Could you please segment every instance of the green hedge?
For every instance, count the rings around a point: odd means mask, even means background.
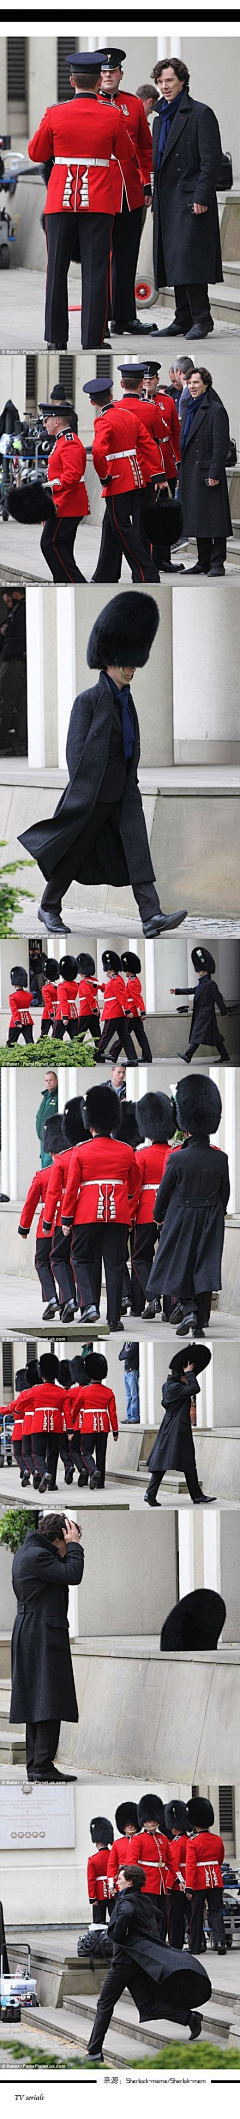
[[[9,1048],[5,1046],[0,1046],[0,1067],[7,1067],[27,1068],[32,1065],[41,1067],[53,1065],[54,1068],[64,1065],[72,1068],[77,1066],[93,1068],[95,1061],[94,1043],[89,1039],[87,1044],[79,1037],[71,1041],[63,1042],[45,1037],[39,1043],[22,1047],[18,1045]]]
[[[199,2072],[211,2069],[213,2073],[220,2071],[226,2072],[236,2070],[240,2073],[240,2056],[235,2049],[225,2051],[212,2044],[198,2041],[193,2045],[182,2046],[174,2042],[163,2048],[162,2052],[150,2059],[137,2060],[120,2064],[130,2072],[144,2070],[152,2071],[156,2069],[168,2072],[172,2076],[178,2071],[186,2072],[187,2068]],[[27,2046],[18,2040],[9,2043],[0,2040],[0,2050],[9,2051],[16,2061],[23,2060],[27,2067],[57,2070],[74,2070],[84,2068],[91,2070],[95,2064],[88,2057],[64,2059],[53,2054],[42,2052],[40,2048]],[[105,2064],[111,2067],[111,2071],[118,2072],[113,2062]]]
[[[25,1536],[28,1530],[35,1529],[36,1517],[36,1512],[25,1508],[8,1509],[0,1518],[0,1543],[10,1547],[11,1552],[15,1552],[24,1541]]]

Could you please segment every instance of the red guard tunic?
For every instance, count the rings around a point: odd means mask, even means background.
[[[20,1231],[29,1233],[33,1218],[40,1201],[42,1201],[40,1217],[37,1225],[36,1240],[45,1233],[43,1225],[44,1213],[44,1205],[48,1186],[49,1176],[49,1167],[36,1171],[27,1195],[21,1214],[19,1226]]]
[[[215,1887],[222,1887],[222,1878],[221,1867],[224,1857],[224,1844],[221,1837],[214,1832],[206,1830],[198,1833],[193,1839],[187,1840],[186,1857],[186,1887],[193,1890],[209,1890]]]
[[[50,1018],[55,1020],[57,1007],[57,987],[50,980],[45,982],[44,986],[42,988],[42,997],[44,1005],[42,1019],[42,1023],[47,1022]]]
[[[155,399],[150,401],[158,405],[166,422],[167,430],[167,434],[163,436],[163,440],[162,444],[165,469],[168,478],[173,478],[176,476],[178,467],[180,460],[180,422],[174,398],[159,389],[156,393]]]
[[[85,1225],[90,1223],[130,1225],[139,1195],[141,1181],[134,1152],[126,1143],[107,1137],[96,1136],[88,1143],[75,1148],[72,1152],[62,1218],[63,1225]]]
[[[158,399],[148,400],[144,398],[135,397],[130,393],[124,392],[123,403],[133,410],[139,411],[141,422],[145,427],[152,441],[158,445],[158,473],[164,474],[165,457],[164,453],[163,444],[168,438],[168,433],[167,418],[164,417],[163,411]],[[153,474],[149,471],[149,478]]]
[[[78,1020],[78,1008],[77,1004],[78,996],[78,985],[76,981],[72,981],[62,980],[59,986],[57,1000],[56,1021],[65,1019],[70,1020],[74,1019]]]
[[[23,1027],[27,1025],[33,1025],[33,1018],[31,1013],[32,997],[30,992],[26,988],[11,990],[9,997],[9,1004],[11,1015],[11,1028],[18,1026]]]
[[[70,428],[58,435],[49,457],[47,470],[48,480],[51,487],[54,502],[59,518],[75,518],[79,520],[90,513],[88,497],[83,475],[86,464],[86,451],[79,437]]]
[[[75,1435],[82,1427],[83,1416],[82,1395],[81,1387],[75,1383],[69,1387],[66,1395],[65,1404],[64,1418],[66,1429]]]
[[[145,1872],[145,1882],[143,1886],[143,1892],[152,1893],[158,1897],[169,1889],[169,1873],[173,1875],[172,1864],[172,1847],[166,1836],[157,1829],[154,1833],[149,1833],[144,1829],[135,1835],[131,1845],[131,1860],[144,1868]]]
[[[27,1409],[27,1403],[29,1394],[26,1390],[18,1394],[17,1398],[7,1405],[1,1406],[0,1410],[1,1416],[14,1417],[14,1424],[12,1432],[12,1443],[21,1441],[24,1427],[24,1416]]]
[[[98,980],[86,976],[81,978],[78,988],[79,1012],[80,1020],[83,1015],[83,1017],[90,1016],[97,1011],[99,1014],[98,987]]]
[[[66,213],[94,212],[113,216],[121,207],[125,190],[128,207],[132,208],[144,202],[140,183],[138,161],[121,110],[110,104],[101,102],[95,96],[84,94],[67,102],[48,108],[27,149],[31,160],[41,163],[55,159],[47,190],[46,214],[62,211]]]
[[[169,1872],[169,1889],[179,1892],[180,1888],[179,1871],[181,1876],[182,1881],[186,1882],[186,1835],[182,1834],[171,1843],[171,1849],[172,1871]]]
[[[157,1189],[162,1177],[166,1151],[164,1145],[152,1143],[136,1149],[136,1158],[141,1180],[141,1188],[136,1210],[135,1218],[137,1226],[141,1224],[152,1223],[154,1203]]]
[[[136,407],[125,410],[125,402],[110,406],[103,414],[96,416],[92,449],[93,461],[101,483],[104,497],[131,491],[143,486],[146,482],[140,464],[140,441],[144,452],[146,445],[146,436],[141,416],[141,406],[136,413]]]
[[[66,1392],[62,1386],[42,1380],[41,1384],[34,1385],[28,1393],[29,1415],[33,1412],[32,1427],[32,1433],[61,1433],[65,1431],[65,1408]],[[24,1432],[26,1431],[24,1422]]]
[[[129,201],[131,208],[144,203],[144,187],[150,188],[151,182],[152,160],[152,143],[150,131],[141,99],[120,88],[112,97],[102,91],[100,92],[99,101],[112,109],[120,110],[125,121],[127,131],[135,151],[135,156],[138,165],[139,179],[138,196],[131,197]],[[121,209],[121,192],[120,173],[117,169],[115,181],[114,209],[117,214]]]
[[[94,1853],[89,1856],[87,1867],[87,1873],[88,1893],[90,1904],[96,1902],[100,1903],[105,1902],[109,1897],[107,1878],[108,1856],[108,1848],[105,1847],[100,1849],[96,1848]]]
[[[110,1387],[95,1381],[81,1389],[81,1403],[83,1408],[82,1433],[107,1433],[111,1431],[118,1436],[118,1425],[115,1396]]]
[[[128,976],[125,989],[125,1012],[136,1018],[140,1015],[145,1015],[146,1011],[141,986],[140,978],[136,975]]]
[[[62,1205],[71,1158],[72,1150],[70,1148],[62,1151],[54,1157],[53,1164],[46,1172],[48,1183],[46,1189],[42,1231],[43,1235],[48,1235],[53,1223],[56,1222],[56,1227],[61,1226],[62,1212]]]
[[[119,411],[135,417],[138,424],[138,430],[137,449],[144,485],[148,484],[151,479],[164,474],[164,457],[161,442],[163,431],[163,421],[162,414],[157,411],[154,404],[150,401],[143,400],[124,393],[124,397],[119,403]]]
[[[108,1856],[107,1874],[108,1882],[109,1897],[115,1893],[117,1886],[119,1871],[133,1860],[132,1848],[133,1846],[133,1836],[130,1840],[127,1836],[123,1835],[114,1841]]]
[[[114,1019],[118,1020],[125,1012],[125,981],[122,974],[115,974],[115,976],[109,979],[104,988],[104,999],[101,1012],[103,1021]]]

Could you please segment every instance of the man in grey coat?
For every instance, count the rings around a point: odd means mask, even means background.
[[[68,1586],[82,1581],[84,1565],[84,1552],[80,1543],[81,1528],[61,1514],[49,1514],[40,1518],[36,1529],[28,1531],[24,1540],[14,1556],[12,1573],[13,1587],[17,1600],[17,1610],[12,1639],[12,1688],[9,1724],[26,1721],[26,1751],[28,1780],[40,1782],[65,1781],[76,1777],[60,1773],[53,1763],[58,1745],[61,1720],[78,1722],[78,1710],[72,1666],[68,1627]]]
[[[87,657],[89,668],[101,670],[95,688],[82,692],[73,705],[67,740],[67,758],[69,782],[52,819],[44,820],[19,835],[22,843],[38,862],[47,882],[39,910],[40,921],[50,932],[71,931],[61,922],[61,900],[74,877],[82,884],[131,885],[139,910],[144,934],[155,938],[164,930],[180,924],[185,917],[185,911],[165,914],[161,911],[155,881],[137,773],[140,755],[140,735],[138,719],[130,687],[135,668],[146,665],[158,627],[159,615],[154,597],[132,590],[113,598],[96,619],[88,642]]]
[[[208,105],[195,100],[189,95],[189,73],[184,61],[174,57],[157,62],[153,74],[161,95],[158,115],[154,116],[153,135],[154,195],[153,202],[154,224],[154,270],[156,288],[175,285],[175,315],[171,324],[166,327],[164,335],[176,335],[180,332],[190,339],[206,336],[213,328],[208,295],[208,283],[221,283],[223,276],[216,190],[220,188],[222,154],[219,127],[214,113]]]

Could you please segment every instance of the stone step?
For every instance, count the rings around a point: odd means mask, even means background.
[[[16,1724],[10,1728],[1,1726],[2,1718],[0,1724],[0,1769],[2,1764],[19,1764],[24,1765],[26,1757],[25,1730]]]
[[[92,2009],[92,2014],[86,2012],[84,2003],[80,2022],[74,2008],[71,2018],[66,2009],[61,2009],[61,2032],[59,2024],[60,2011],[56,2014],[54,2009],[42,2008],[38,2010],[31,2009],[31,2022],[37,2027],[39,2032],[43,2029],[49,2032],[55,2032],[55,2036],[69,2041],[69,2045],[77,2045],[80,2053],[86,2054],[95,2011],[95,2004]],[[136,2058],[136,2048],[135,2025],[131,2036],[127,2028],[119,2027],[115,2011],[113,2023],[109,2028],[104,2047],[104,2059],[119,2067],[132,2061]],[[149,2041],[148,2030],[142,2037],[142,2056],[151,2057],[152,2046]],[[29,2023],[29,2013],[22,2008],[22,2020]],[[166,2044],[166,2036],[161,2043]]]
[[[184,2027],[177,2026],[177,2033],[175,2025],[165,2023],[165,2030],[163,2030],[163,2020],[160,2018],[159,2024],[147,2023],[146,2027],[133,2017],[133,2012],[131,2001],[126,1999],[124,1994],[116,2006],[114,2014],[119,2031],[123,2034],[132,2029],[136,2043],[137,2049],[145,2048],[146,2032],[150,2049],[155,2052],[163,2048],[166,2042],[166,2029],[172,2037],[180,2034],[183,2042],[188,2041],[188,2031],[184,2032]],[[205,2032],[224,2043],[228,2042],[231,2017],[231,2005],[224,2008],[217,2004],[213,2009],[212,1999],[204,2008],[203,2019],[203,2037]],[[67,1994],[65,1998],[64,2005],[64,2015],[70,2015],[73,2021],[78,2018],[82,2021],[84,2010],[84,2016],[89,2025],[94,2021],[95,2005],[93,1997],[84,1995],[84,2004],[80,1996]],[[106,1973],[103,1965],[103,1979]]]

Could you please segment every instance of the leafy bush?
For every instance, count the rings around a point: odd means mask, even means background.
[[[156,2069],[167,2072],[172,2076],[179,2070],[185,2073],[187,2069],[206,2072],[209,2067],[214,2074],[217,2070],[225,2072],[236,2070],[240,2073],[240,2055],[234,2048],[225,2050],[206,2042],[183,2046],[174,2041],[151,2059],[137,2059],[130,2063],[122,2061],[120,2067],[126,2067],[128,2072],[145,2070],[152,2071]],[[83,2068],[91,2070],[97,2063],[91,2062],[88,2055],[80,2059],[72,2058],[68,2059],[49,2054],[36,2047],[27,2046],[18,2040],[9,2042],[1,2040],[1,2050],[10,2051],[17,2063],[21,2059],[27,2067],[57,2070],[71,2071]],[[111,2067],[111,2073],[116,2072],[114,2064],[109,2062],[105,2064]]]
[[[78,1066],[85,1067],[93,1067],[95,1063],[95,1054],[93,1041],[89,1039],[87,1044],[79,1037],[65,1043],[45,1037],[37,1044],[25,1046],[15,1045],[9,1048],[5,1046],[0,1047],[0,1067],[28,1067],[32,1065],[41,1067],[53,1064],[54,1068],[65,1064],[69,1068]]]
[[[9,1547],[13,1554],[23,1542],[26,1534],[29,1529],[34,1529],[36,1521],[36,1512],[25,1508],[8,1509],[0,1518],[0,1543]]]
[[[12,936],[13,928],[13,920],[22,909],[23,898],[33,898],[33,892],[27,889],[22,891],[18,886],[9,885],[5,880],[8,876],[17,874],[20,869],[33,866],[31,861],[19,860],[15,862],[6,862],[0,870],[0,937]],[[7,843],[2,839],[0,845],[3,846]]]

